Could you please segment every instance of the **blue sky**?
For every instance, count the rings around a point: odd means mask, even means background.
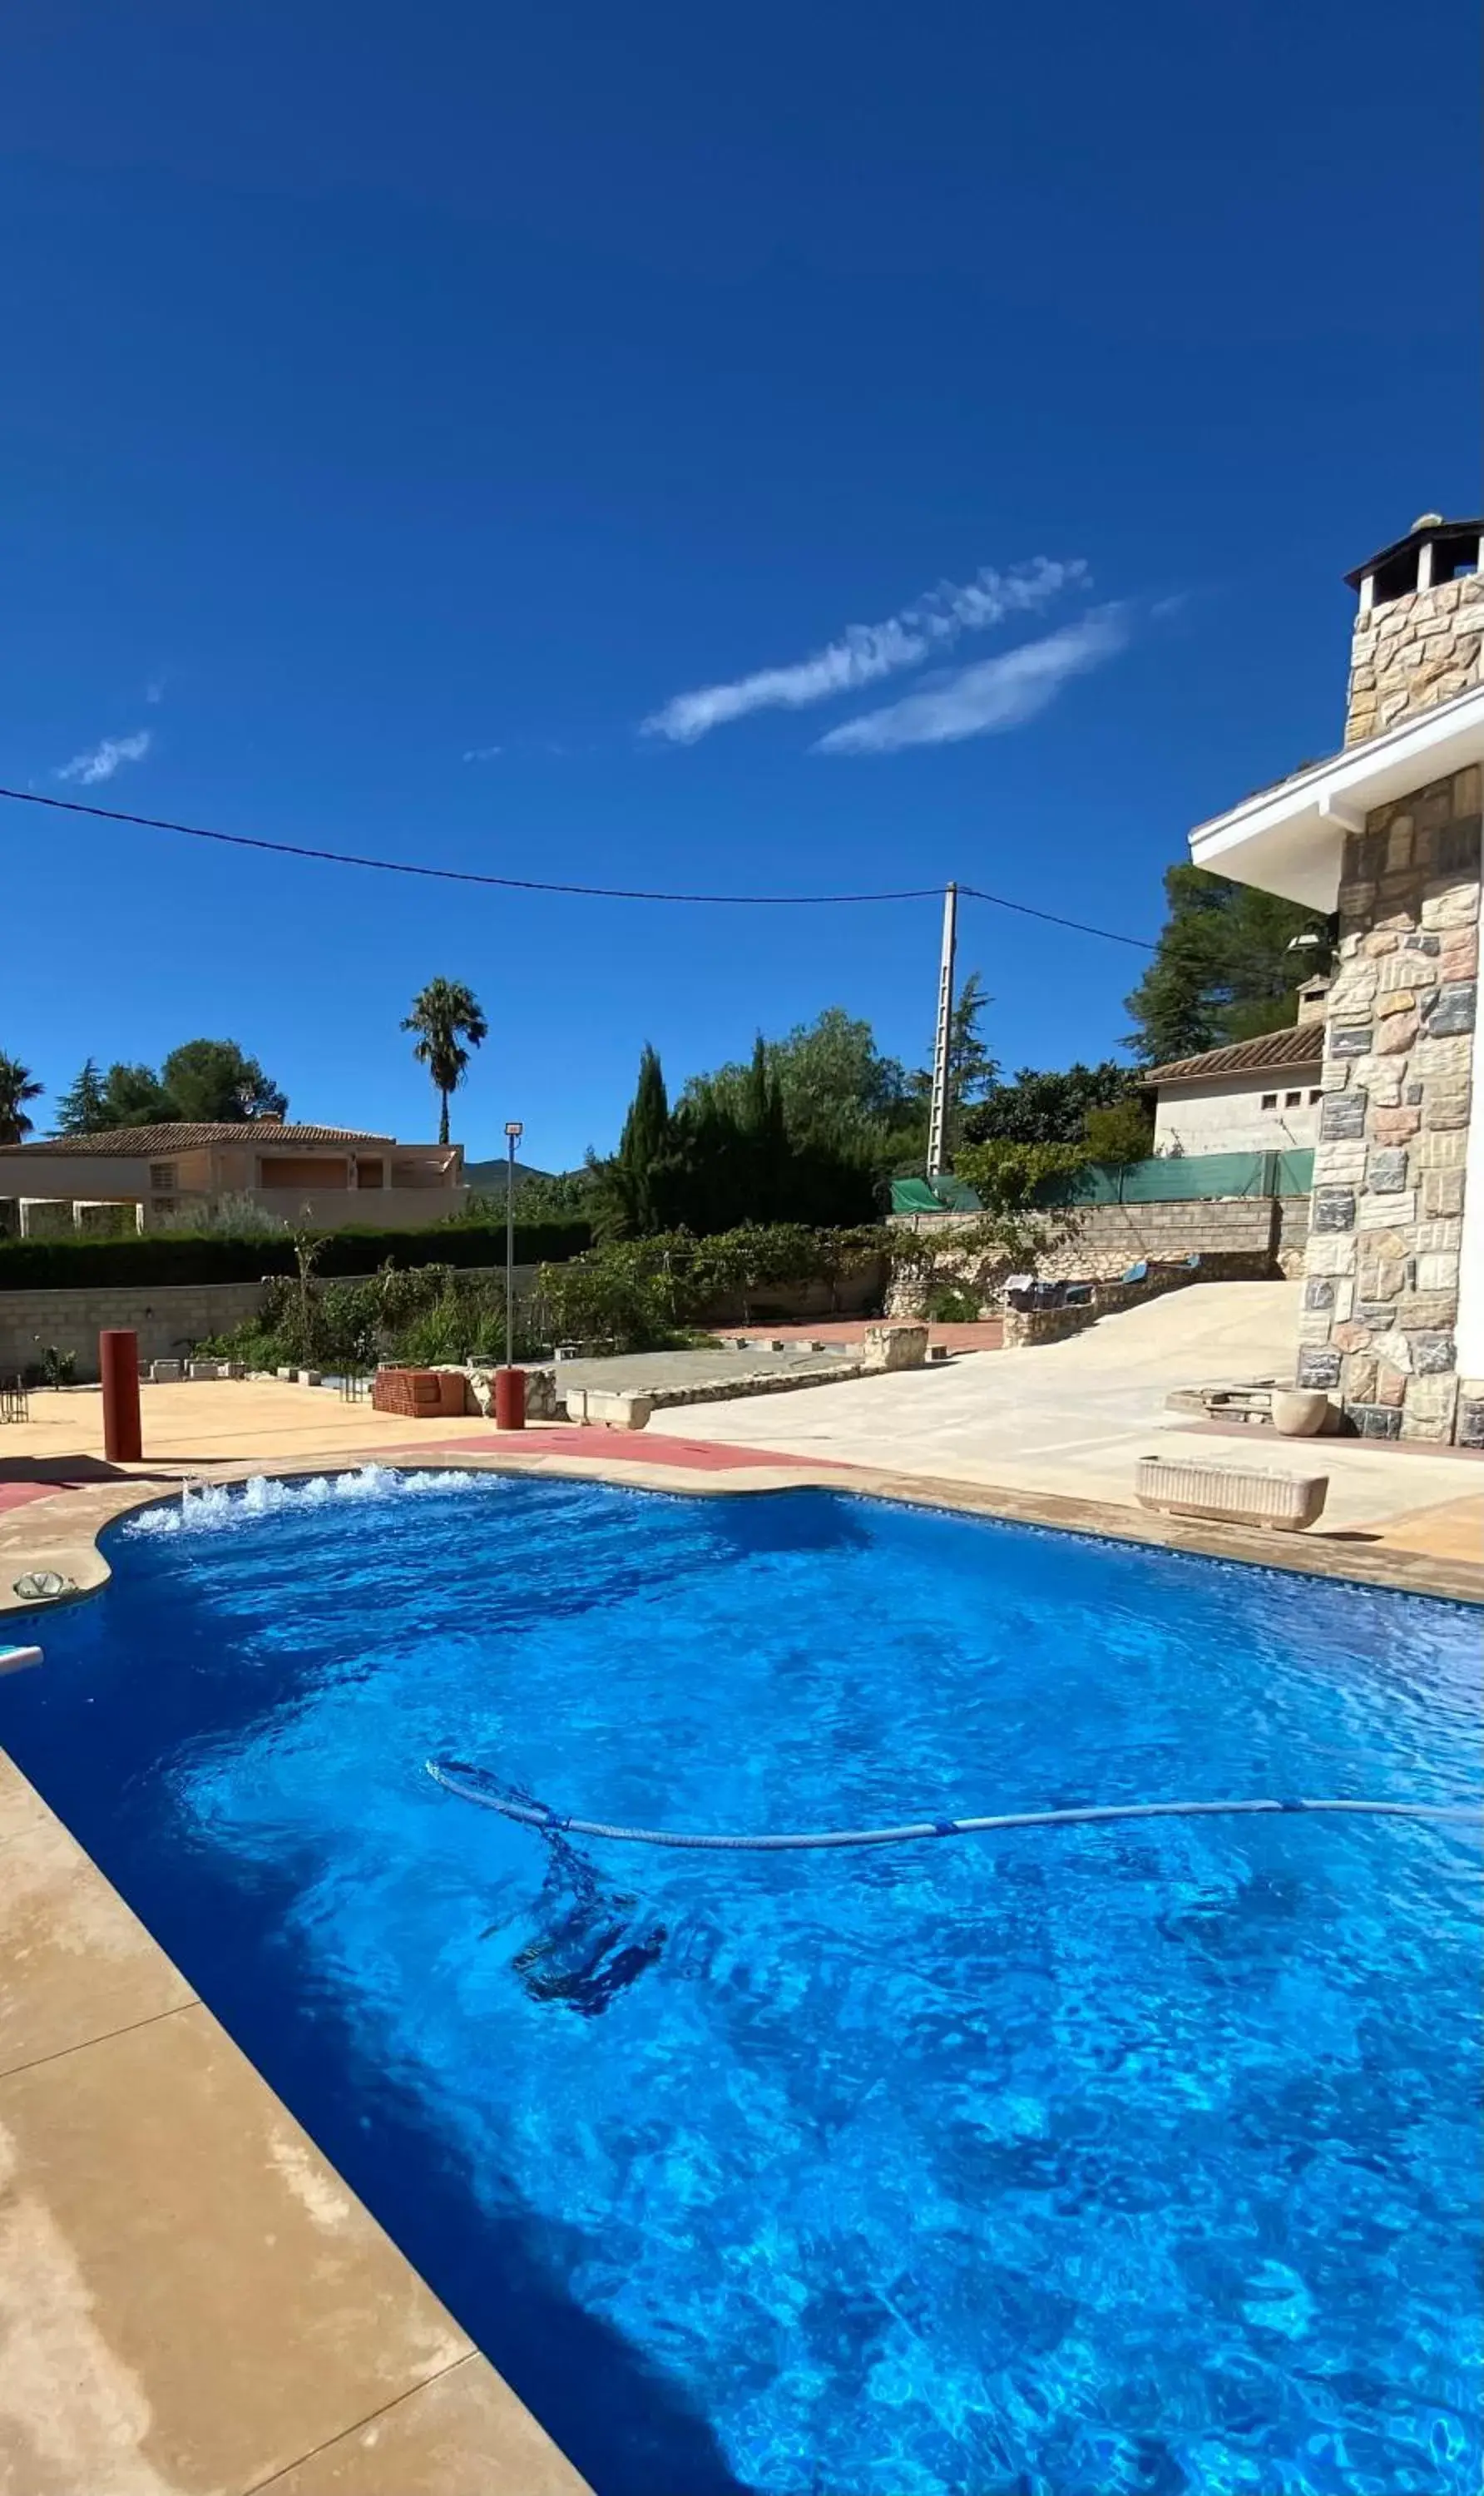
[[[1256,0],[1241,11],[1073,0],[1047,12],[944,5],[515,10],[266,0],[250,10],[50,0],[0,35],[0,306],[8,351],[0,412],[0,780],[251,833],[566,881],[788,890],[967,882],[1150,937],[1188,826],[1339,740],[1349,603],[1339,575],[1427,509],[1478,505],[1476,34],[1455,0]],[[424,887],[0,806],[0,1042],[57,1089],[89,1054],[152,1059],[196,1034],[236,1037],[288,1087],[293,1115],[432,1133],[432,1098],[397,1026],[415,987],[436,973],[470,981],[493,1024],[457,1116],[472,1153],[522,1115],[529,1159],[555,1167],[612,1138],[646,1037],[677,1079],[838,1000],[920,1063],[931,1024],[938,926],[933,903],[830,913],[663,910]],[[961,959],[984,972],[1002,1059],[1052,1065],[1115,1046],[1137,955],[970,904]]]

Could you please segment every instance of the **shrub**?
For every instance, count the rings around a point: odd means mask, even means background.
[[[76,1355],[70,1350],[61,1350],[54,1345],[43,1346],[40,1360],[26,1364],[22,1372],[23,1384],[28,1387],[61,1388],[73,1385],[76,1380]]]
[[[682,1231],[606,1244],[564,1265],[541,1267],[538,1303],[552,1340],[609,1344],[635,1351],[683,1340],[721,1301],[737,1300],[749,1325],[757,1302],[767,1293],[824,1279],[837,1300],[840,1280],[851,1267],[883,1256],[888,1234],[880,1227],[834,1232],[789,1224],[748,1226],[696,1238]]]
[[[1095,1163],[1108,1165],[1128,1165],[1151,1156],[1154,1144],[1154,1119],[1142,1096],[1132,1094],[1113,1105],[1089,1110],[1085,1126],[1087,1159]]]
[[[365,1369],[381,1361],[425,1366],[485,1355],[495,1361],[505,1358],[504,1287],[443,1265],[404,1271],[389,1266],[363,1284],[321,1283],[314,1276],[271,1278],[261,1314],[240,1326],[199,1347],[214,1357],[241,1359],[251,1368],[314,1366],[331,1372]],[[527,1357],[538,1348],[517,1320],[515,1357]]]
[[[1085,1146],[1057,1143],[1021,1142],[994,1139],[961,1149],[955,1159],[955,1174],[974,1189],[987,1212],[1003,1215],[1020,1213],[1053,1196],[1091,1158]]]
[[[175,1283],[249,1281],[269,1275],[293,1275],[297,1269],[294,1238],[288,1232],[245,1238],[162,1231],[118,1239],[79,1237],[0,1241],[0,1289],[62,1289],[117,1286],[143,1291]],[[502,1225],[452,1224],[416,1231],[343,1230],[322,1234],[316,1271],[323,1277],[366,1274],[389,1261],[410,1270],[430,1265],[504,1267],[507,1238]],[[576,1221],[516,1226],[514,1257],[518,1264],[557,1263],[579,1254],[592,1243],[591,1225]]]
[[[222,1238],[240,1241],[255,1238],[288,1239],[293,1226],[246,1193],[226,1194],[203,1208],[185,1204],[158,1219],[159,1231],[168,1235],[184,1235],[200,1238]],[[138,1227],[131,1221],[129,1233],[138,1238]]]
[[[940,1323],[971,1323],[978,1320],[981,1314],[982,1295],[969,1286],[943,1281],[931,1285],[925,1295],[924,1317]]]
[[[561,1265],[542,1265],[538,1281],[538,1304],[543,1330],[555,1342],[573,1342],[631,1350],[656,1349],[678,1340],[680,1291],[664,1236],[636,1241],[612,1243]]]

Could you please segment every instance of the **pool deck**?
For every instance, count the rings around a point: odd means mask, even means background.
[[[0,1753],[0,2481],[7,2496],[582,2496],[585,2484],[342,2181],[87,1856],[11,1763]]]
[[[0,2496],[580,2496],[584,2483],[320,2153],[35,1791],[0,1757]],[[107,1580],[95,1538],[115,1515],[190,1482],[403,1461],[571,1475],[725,1496],[819,1483],[1286,1569],[1347,1578],[1484,1604],[1484,1471],[1467,1455],[1197,1431],[1215,1454],[1327,1470],[1335,1485],[1323,1528],[1298,1538],[1158,1518],[1131,1505],[1131,1449],[1150,1446],[1146,1420],[1083,1411],[1081,1443],[1063,1413],[1043,1444],[1015,1446],[993,1415],[1015,1407],[1014,1353],[948,1367],[664,1418],[666,1427],[634,1435],[544,1424],[516,1437],[472,1421],[409,1426],[320,1390],[245,1382],[144,1389],[145,1464],[119,1469],[103,1461],[97,1394],[37,1394],[30,1421],[0,1433],[0,1611],[18,1608],[12,1582],[26,1570],[56,1568],[86,1592]],[[992,1405],[986,1455],[970,1425]]]

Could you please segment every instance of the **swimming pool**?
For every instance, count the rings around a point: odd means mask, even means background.
[[[429,1753],[482,1762],[560,1809],[677,1828],[821,1826],[1047,1803],[1292,1793],[1475,1799],[1480,1616],[1456,1607],[818,1492],[687,1499],[553,1480],[377,1476],[147,1513],[107,1538],[116,1576],[99,1600],[46,1619],[44,1668],[0,1684],[0,1736],[322,2145],[603,2496],[1092,2496],[1092,2491],[1474,2496],[1479,2477],[1478,1846],[1468,1832],[1414,1824],[1173,1823],[978,1838],[836,1856],[690,1856],[546,1839],[440,1792],[423,1770]]]

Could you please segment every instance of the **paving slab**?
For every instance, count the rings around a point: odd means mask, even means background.
[[[7,2067],[0,2075],[0,2496],[240,2496],[293,2477],[294,2496],[324,2496],[337,2488],[391,2496],[585,2496],[582,2481],[255,2071],[19,1771],[0,1753],[0,1878],[12,1922],[4,1940]],[[459,2379],[444,2398],[422,2400],[449,2371]]]
[[[356,2429],[264,2484],[254,2496],[579,2496],[584,2483],[498,2376],[479,2359],[458,2363]]]
[[[196,1996],[118,1894],[76,1844],[10,1761],[0,1754],[0,2075],[190,2004]]]

